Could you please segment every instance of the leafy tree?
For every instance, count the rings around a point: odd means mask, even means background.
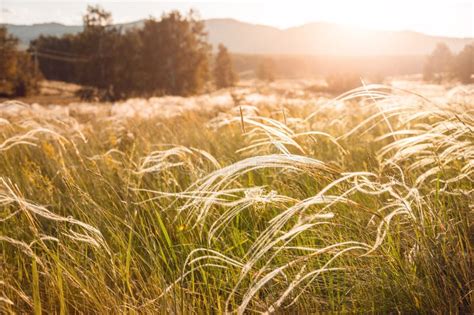
[[[78,81],[78,72],[83,63],[81,60],[81,56],[78,55],[78,45],[76,35],[71,35],[67,34],[60,38],[55,36],[44,36],[42,35],[30,43],[29,51],[37,56],[41,73],[49,80],[54,80],[77,83]]]
[[[109,85],[113,87],[113,92],[116,98],[123,98],[135,94],[140,94],[140,89],[143,83],[143,78],[140,66],[141,60],[141,48],[142,46],[138,32],[134,30],[123,33],[120,37],[118,37],[113,46],[113,53],[111,50],[113,65],[111,65],[112,70],[108,75]]]
[[[204,30],[204,24],[196,18],[195,14],[192,10],[186,17],[181,15],[177,10],[163,16],[161,20],[150,19],[145,22],[144,28],[140,32],[142,47],[142,63],[141,68],[144,83],[143,88],[146,92],[177,95],[186,95],[199,92],[209,78],[209,64],[210,46],[207,41],[207,35]]]
[[[112,25],[112,21],[113,22],[111,13],[105,10],[98,5],[94,6],[89,5],[87,8],[87,13],[83,17],[83,24],[86,30],[93,28],[97,28],[102,29],[106,28]]]
[[[80,34],[74,35],[65,35],[61,38],[53,36],[41,36],[30,44],[30,51],[38,55],[41,70],[45,75],[47,79],[58,80],[105,88],[109,85],[110,77],[106,70],[110,70],[112,61],[110,57],[112,52],[114,52],[114,45],[120,36],[119,32],[111,25],[112,21],[111,14],[98,6],[88,6],[87,11],[83,18],[84,26],[84,30]]]
[[[466,45],[462,51],[456,56],[455,63],[455,73],[456,77],[460,79],[464,83],[470,83],[472,80],[472,76],[474,73],[474,44]]]
[[[424,69],[424,80],[434,80],[439,81],[450,73],[452,72],[453,60],[453,55],[451,51],[447,45],[443,43],[439,43],[436,47],[432,53],[427,59]]]
[[[232,61],[227,48],[223,44],[219,44],[218,49],[218,53],[216,57],[214,68],[214,77],[215,83],[217,88],[225,88],[230,87],[234,85],[237,79],[236,75],[234,71]]]
[[[113,69],[116,62],[114,54],[116,46],[120,37],[120,31],[111,25],[112,21],[111,14],[103,9],[99,6],[88,6],[87,11],[83,18],[84,24],[84,31],[77,36],[77,51],[88,60],[80,66],[79,77],[79,83],[96,87],[102,89],[108,89],[112,86],[113,76]]]
[[[275,80],[275,65],[273,60],[269,58],[265,58],[259,65],[258,69],[257,70],[257,78],[261,80],[268,81],[270,82]]]
[[[2,90],[11,90],[13,84],[13,80],[17,72],[17,51],[18,39],[8,34],[6,27],[0,27],[0,83],[3,88]]]
[[[41,75],[37,69],[35,68],[36,66],[33,61],[31,56],[25,52],[18,52],[17,65],[17,73],[15,77],[14,84],[14,96],[26,96],[35,92],[37,92],[38,87],[38,83],[41,78]]]
[[[7,96],[24,96],[33,91],[37,88],[37,84],[39,77],[30,56],[27,53],[18,51],[17,47],[18,43],[18,39],[8,34],[8,33],[5,27],[0,27],[0,93]]]

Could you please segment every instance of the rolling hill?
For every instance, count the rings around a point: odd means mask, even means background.
[[[260,54],[306,55],[363,56],[386,55],[424,55],[430,53],[438,42],[444,42],[455,52],[460,51],[466,44],[474,42],[473,38],[455,38],[431,36],[411,31],[380,31],[359,29],[328,23],[312,23],[282,30],[271,26],[257,25],[246,23],[231,19],[211,19],[205,21],[210,41],[214,46],[221,42],[227,46],[233,53]],[[5,24],[10,33],[19,38],[23,48],[27,47],[28,43],[41,34],[58,36],[68,33],[76,33],[82,31],[82,26],[72,26],[55,23],[46,23],[30,25],[19,25]],[[143,20],[119,25],[125,29],[143,26]]]

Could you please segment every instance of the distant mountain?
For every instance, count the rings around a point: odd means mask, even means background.
[[[29,42],[34,39],[41,35],[61,36],[65,34],[72,33],[77,33],[83,30],[83,26],[70,26],[57,23],[41,23],[43,24],[23,25],[4,24],[7,28],[8,32],[20,39],[21,46],[28,46]]]
[[[303,55],[333,55],[337,56],[350,55],[370,56],[375,55],[424,55],[430,53],[439,41],[445,43],[455,52],[460,51],[466,44],[474,42],[474,38],[455,38],[431,36],[411,31],[381,31],[357,29],[350,27],[327,23],[313,23],[282,30],[274,27],[246,23],[231,19],[211,19],[205,21],[211,44],[216,45],[221,42],[229,48],[234,53],[260,54]],[[59,36],[68,33],[76,33],[82,31],[82,26],[69,26],[56,23],[45,23],[30,25],[18,25],[6,24],[9,32],[18,37],[25,48],[32,39],[42,34]],[[143,26],[143,20],[121,25],[125,29]]]
[[[309,55],[419,55],[429,54],[439,42],[444,42],[455,52],[460,51],[467,43],[474,43],[474,38],[464,39],[432,36],[410,31],[379,31],[358,29],[329,23],[313,23],[283,30],[271,27],[244,23],[229,19],[214,19],[206,21],[210,40],[213,44],[223,42],[232,52],[245,53],[298,54]]]

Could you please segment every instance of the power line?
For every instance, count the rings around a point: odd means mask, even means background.
[[[38,50],[44,53],[49,54],[57,55],[61,55],[65,57],[74,58],[84,58],[83,56],[76,54],[68,52],[41,47],[40,49],[36,48],[33,49]]]
[[[60,61],[75,63],[85,63],[90,61],[92,59],[88,58],[74,58],[62,56],[54,55],[55,54],[44,53],[40,51],[36,51],[31,54],[38,56],[38,57],[48,59]]]

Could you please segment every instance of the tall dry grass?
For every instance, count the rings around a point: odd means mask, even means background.
[[[473,219],[474,125],[474,94],[466,86],[432,99],[397,87],[375,85],[358,88],[329,101],[308,95],[288,96],[267,90],[238,89],[240,106],[234,108],[225,94],[186,99],[168,98],[171,107],[188,104],[178,115],[167,113],[163,100],[127,102],[110,106],[37,107],[15,102],[0,104],[0,288],[0,309],[6,313],[227,313],[306,313],[331,312],[474,313]],[[144,119],[139,109],[139,103],[150,116]]]

